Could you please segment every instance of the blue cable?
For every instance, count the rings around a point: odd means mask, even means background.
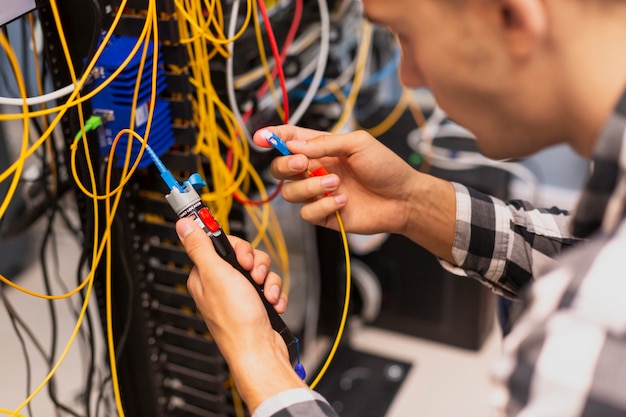
[[[295,371],[298,376],[303,380],[306,378],[306,372],[304,366],[301,364],[300,359],[300,343],[298,338],[295,338],[297,353],[297,362],[295,366]]]
[[[363,84],[362,88],[370,87],[380,82],[384,79],[396,73],[401,56],[399,48],[396,48],[394,55],[385,66],[384,66],[365,80]],[[330,93],[322,95],[317,95],[314,99],[315,102],[320,103],[329,103],[336,102],[336,97]],[[298,99],[302,99],[306,93],[306,91],[301,89],[294,89],[289,92],[291,97]],[[347,96],[350,92],[352,86],[350,85],[342,88],[342,92]],[[303,81],[303,85],[309,85],[311,81],[311,76]],[[325,86],[330,80],[328,79],[324,79],[320,85],[321,86]]]

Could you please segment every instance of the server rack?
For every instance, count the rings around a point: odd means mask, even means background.
[[[125,414],[129,416],[200,416],[205,417],[234,416],[241,412],[240,403],[233,389],[227,365],[218,350],[186,289],[186,280],[192,264],[179,244],[174,225],[176,217],[163,197],[167,191],[153,166],[136,172],[127,186],[111,230],[112,247],[116,249],[113,255],[111,296],[113,317],[112,323],[120,388]],[[166,72],[167,88],[164,94],[172,112],[175,143],[162,157],[168,168],[182,178],[200,163],[206,172],[210,172],[209,161],[191,151],[196,139],[190,98],[194,92],[186,71]],[[119,2],[114,0],[95,0],[90,3],[77,4],[71,1],[58,1],[57,5],[75,67],[82,68],[86,58],[93,52],[99,31],[106,28]],[[162,55],[165,67],[185,68],[188,57],[177,35],[177,24],[172,0],[157,0]],[[50,7],[44,5],[39,7],[46,43],[46,57],[55,87],[71,84],[71,78],[64,66],[55,64],[64,62]],[[143,12],[151,0],[130,0],[127,5],[128,12],[117,27],[120,35],[137,36]],[[86,243],[94,240],[89,235],[93,218],[91,202],[76,192]],[[243,208],[235,203],[229,214],[230,233],[246,237]],[[105,326],[106,292],[103,268],[98,268],[95,280],[96,299]],[[63,118],[62,127],[69,144],[79,127],[76,111],[72,110]],[[105,169],[105,163],[95,146],[89,157],[98,173]],[[270,155],[253,154],[252,163],[259,167],[269,164]],[[238,55],[239,65],[246,65],[251,59],[244,50]],[[81,166],[78,173],[84,183],[88,183],[87,167]],[[93,110],[88,103],[83,103],[86,114]],[[284,29],[279,26],[277,37],[284,36]],[[214,71],[222,71],[218,64]]]

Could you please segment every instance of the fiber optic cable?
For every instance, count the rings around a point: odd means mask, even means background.
[[[106,317],[107,341],[112,383],[119,416],[124,417],[124,413],[119,386],[112,324],[113,324],[111,294],[112,271],[111,264],[111,240],[107,238],[106,247],[106,277],[105,281],[106,303]],[[138,164],[147,146],[147,141],[150,132],[156,101],[156,90],[158,58],[157,50],[158,46],[158,25],[155,5],[152,1],[148,8],[146,20],[150,20],[154,44],[151,97],[149,107],[144,140],[135,163]],[[110,198],[105,200],[105,208],[107,219],[107,224],[112,224],[122,195],[120,191],[115,197],[112,206]],[[133,103],[137,103],[143,67],[143,63],[146,59],[148,38],[146,37],[138,73],[133,99]],[[112,163],[116,142],[112,145],[107,170],[105,191],[109,191],[111,186]],[[127,151],[122,176],[126,173],[130,158],[131,146],[127,146]],[[135,105],[133,105],[131,115],[131,129],[135,118]],[[120,135],[115,138],[119,141]]]
[[[197,93],[193,100],[195,121],[199,131],[196,146],[197,153],[205,155],[210,161],[211,176],[213,183],[217,188],[213,195],[215,204],[211,204],[213,208],[219,207],[229,209],[224,211],[215,209],[216,215],[226,225],[226,214],[229,210],[231,196],[234,191],[244,179],[245,172],[240,172],[238,178],[233,181],[229,179],[230,174],[225,176],[225,170],[219,167],[224,164],[220,157],[219,144],[220,129],[216,122],[216,116],[218,108],[228,119],[227,114],[220,105],[218,97],[212,86],[209,68],[205,62],[209,62],[206,50],[207,46],[206,42],[200,40],[202,36],[195,36],[196,40],[186,44],[190,60],[192,77],[191,82],[196,88]],[[201,25],[187,22],[182,17],[179,21],[182,37],[189,30],[193,34],[194,28],[201,28]],[[232,188],[224,190],[223,185],[233,183]],[[189,19],[194,16],[188,14]]]
[[[331,132],[336,133],[343,129],[348,119],[352,116],[352,112],[354,108],[359,91],[363,80],[370,48],[373,30],[372,26],[367,21],[363,21],[363,31],[357,57],[357,63],[354,78],[350,92],[344,106],[342,113],[335,125],[331,130]]]
[[[279,57],[281,66],[283,64],[287,56],[287,54],[299,28],[302,19],[303,5],[303,0],[294,0],[295,5],[294,8],[294,15],[288,32],[286,37]],[[262,97],[270,86],[271,81],[268,80],[268,82],[264,83],[259,89],[256,94],[258,98]],[[270,79],[273,80],[278,73],[278,69],[275,66],[270,75]]]
[[[114,19],[111,27],[108,32],[104,35],[102,43],[95,53],[93,58],[87,66],[83,75],[80,80],[76,83],[77,87],[70,95],[67,101],[64,105],[46,109],[45,111],[34,111],[28,113],[30,117],[37,117],[58,112],[54,120],[50,123],[50,127],[41,136],[17,161],[0,174],[0,182],[2,182],[17,169],[18,165],[33,154],[50,135],[67,111],[74,105],[81,104],[92,97],[104,88],[118,75],[123,71],[139,48],[142,40],[145,36],[148,26],[148,21],[144,26],[141,34],[137,43],[129,56],[111,76],[109,80],[93,91],[77,99],[78,93],[91,72],[118,23],[122,16],[122,12],[127,0],[121,0],[120,8]],[[67,48],[65,37],[62,29],[55,0],[50,1],[51,6],[56,23],[59,36],[62,40],[62,47]],[[9,115],[0,114],[0,121],[5,120],[12,120],[23,119],[26,112],[21,114]]]
[[[88,283],[87,294],[75,330],[69,342],[61,356],[44,381],[14,413],[14,416],[24,405],[29,403],[32,398],[48,383],[51,377],[56,371],[65,357],[72,343],[75,338],[85,312],[91,289],[93,282],[93,277],[94,269],[91,270],[87,280],[84,281]],[[97,265],[99,257],[102,252],[103,245],[107,242],[110,231],[110,224],[112,219],[108,218],[108,224],[101,242],[100,249],[96,252],[94,252],[94,260],[93,265]],[[94,199],[94,224],[95,230],[94,237],[97,241],[98,235],[97,227],[98,223],[98,209],[96,200]],[[95,190],[95,182],[92,168],[90,170],[92,181],[92,186]],[[121,194],[117,194],[118,200]],[[97,243],[93,246],[96,247]]]
[[[3,218],[10,203],[14,195],[22,173],[24,168],[25,158],[28,146],[29,130],[30,125],[27,116],[23,120],[23,131],[22,144],[15,171],[14,176],[4,197],[0,206],[0,218]],[[26,96],[26,88],[18,62],[14,52],[5,36],[3,32],[0,32],[0,44],[7,54],[10,63],[16,79],[20,95],[25,98]],[[29,110],[24,98],[22,102],[22,110],[24,115],[27,115]]]
[[[274,68],[277,72],[282,92],[282,108],[280,103],[276,101],[276,108],[284,124],[289,124],[289,106],[288,93],[285,82],[285,75],[282,67],[283,61],[280,55],[275,37],[265,6],[264,0],[257,0],[259,9],[263,18],[267,36],[274,58],[275,64]],[[272,96],[275,97],[273,80],[267,63],[260,33],[259,19],[255,19],[255,29],[257,33],[257,42],[259,46],[259,51],[265,72],[266,72],[267,84],[272,92]]]
[[[264,185],[250,164],[249,159],[248,141],[239,142],[236,138],[244,136],[235,132],[234,126],[237,130],[241,129],[232,116],[232,112],[218,100],[217,96],[210,85],[210,78],[208,74],[204,74],[207,70],[206,66],[196,66],[193,70],[194,77],[198,78],[194,85],[201,87],[200,91],[208,93],[196,99],[194,104],[195,114],[200,115],[201,119],[196,124],[201,128],[196,150],[199,154],[206,155],[211,162],[211,177],[215,186],[220,187],[220,184],[227,184],[227,189],[218,189],[211,193],[202,193],[203,200],[214,208],[216,217],[227,227],[226,217],[221,213],[228,213],[230,208],[230,201],[240,195],[238,190],[250,174],[257,187],[263,192]],[[202,109],[209,103],[224,116],[225,125],[229,131],[228,135],[223,135],[219,126],[212,124],[206,124],[214,119],[213,107],[203,111]],[[213,145],[213,141],[207,141],[217,130],[217,136],[228,149],[228,162],[226,166],[219,156],[221,152],[217,146]],[[200,63],[206,61],[201,56],[204,47],[198,47],[190,50],[190,57],[199,56],[190,60],[194,63]],[[264,233],[264,228],[258,234],[253,243],[257,243]],[[202,133],[204,125],[208,126],[206,135]],[[218,200],[221,196],[229,197],[227,200]],[[268,207],[263,207],[264,213],[269,213]],[[237,174],[237,178],[233,181],[232,176]],[[262,224],[267,225],[269,220],[265,220]],[[201,171],[200,165],[197,171]]]
[[[233,42],[240,38],[245,32],[249,24],[252,13],[251,4],[253,0],[247,0],[247,9],[245,17],[241,27],[238,32],[225,38],[224,37],[220,38],[213,37],[210,33],[206,32],[209,25],[205,27],[200,26],[193,17],[187,10],[196,8],[199,3],[191,3],[187,2],[187,4],[183,5],[180,0],[174,0],[177,11],[191,26],[195,33],[202,36],[207,41],[214,44],[228,44]],[[209,21],[213,20],[212,13],[208,13]]]
[[[95,271],[93,268],[97,265],[103,250],[109,240],[112,217],[107,215],[107,224],[100,245],[96,244],[99,235],[98,230],[98,209],[97,200],[93,198],[94,208],[94,247],[99,247],[98,251],[94,251],[93,256],[92,265],[94,265],[87,278],[77,289],[83,287],[84,283],[87,283],[87,290],[82,308],[76,325],[69,341],[56,364],[52,368],[47,376],[37,389],[20,405],[18,409],[14,411],[12,415],[15,415],[36,396],[39,391],[48,383],[66,356],[80,328],[87,306],[93,283],[93,278]],[[92,183],[92,189],[96,190],[95,177],[92,166],[89,164],[89,170]],[[122,193],[117,193],[113,210],[107,214],[114,213]],[[118,408],[121,408],[121,403],[117,395]],[[57,5],[53,4],[53,9]],[[51,297],[41,297],[44,298],[53,298]]]
[[[326,373],[335,355],[344,332],[349,309],[351,288],[351,271],[350,254],[346,232],[340,213],[337,211],[335,214],[338,224],[343,244],[344,253],[346,264],[346,285],[344,301],[342,313],[338,330],[329,354],[321,369],[316,377],[309,386],[311,389],[315,389]]]
[[[349,308],[351,289],[351,260],[347,237],[344,225],[339,211],[336,211],[335,214],[342,240],[345,258],[346,274],[346,289],[341,319],[336,336],[326,360],[318,374],[310,385],[310,389],[314,389],[318,384],[325,374],[333,359],[340,342],[343,336]],[[275,134],[267,130],[262,130],[261,135],[269,144],[285,156],[292,154],[287,147],[286,143]],[[326,175],[326,171],[323,166],[313,171],[306,172],[308,176]]]
[[[401,96],[393,110],[380,122],[376,125],[370,128],[363,128],[357,125],[357,128],[365,130],[373,136],[378,137],[387,132],[390,128],[394,126],[407,109],[412,99],[413,94],[411,90],[404,88]]]

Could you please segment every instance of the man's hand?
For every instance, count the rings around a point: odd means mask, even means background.
[[[271,165],[271,174],[278,179],[289,180],[282,186],[282,195],[286,201],[303,204],[300,214],[305,221],[337,230],[338,226],[334,212],[339,210],[347,232],[360,234],[391,233],[402,234],[444,259],[452,261],[451,251],[456,218],[455,191],[450,183],[419,172],[392,151],[366,132],[360,131],[344,134],[334,134],[288,125],[266,127],[284,141],[293,155],[274,158]],[[313,171],[321,166],[328,171],[329,175],[309,177],[306,171]],[[254,136],[255,143],[262,146],[270,146],[259,131]]]
[[[257,292],[246,278],[217,254],[209,237],[191,219],[185,218],[177,222],[176,229],[182,243],[195,266],[190,274],[187,283],[188,289],[219,348],[229,365],[233,378],[242,397],[252,412],[264,400],[282,391],[305,386],[291,366],[284,341],[271,327],[267,314]],[[288,297],[281,293],[281,278],[270,270],[270,258],[266,253],[253,249],[249,243],[236,237],[229,237],[241,266],[250,271],[253,278],[258,284],[263,285],[266,297],[279,313],[285,312]]]

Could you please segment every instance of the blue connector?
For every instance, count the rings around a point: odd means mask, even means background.
[[[275,134],[266,129],[262,129],[259,133],[266,141],[276,149],[284,156],[288,156],[292,154],[287,147],[285,142],[281,139]]]
[[[177,189],[183,193],[184,189],[180,184],[173,175],[167,168],[150,146],[146,144],[146,151],[149,155],[153,161],[159,172],[162,178],[170,190]]]

